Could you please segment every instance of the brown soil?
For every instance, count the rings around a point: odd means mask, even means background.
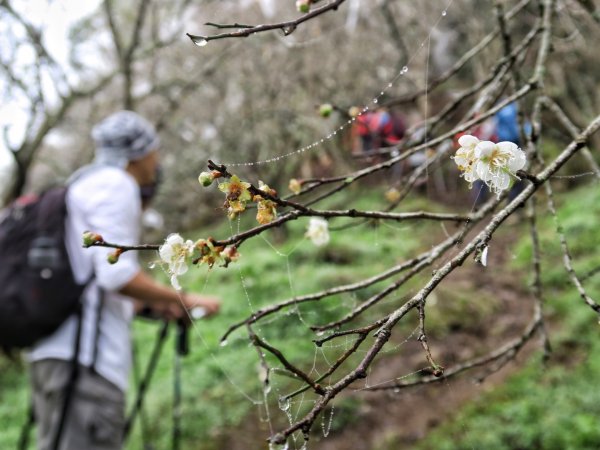
[[[352,411],[357,416],[341,429],[335,426],[336,414],[333,418],[334,430],[324,439],[319,418],[313,428],[308,448],[322,450],[394,450],[410,449],[415,442],[423,438],[430,430],[451,417],[465,404],[501,383],[522,364],[539,345],[539,339],[533,338],[511,363],[479,382],[475,378],[483,372],[481,368],[447,381],[403,390],[398,393],[390,391],[368,392],[344,392],[338,399],[352,395],[360,399],[360,406]],[[458,290],[471,293],[474,302],[493,301],[495,306],[493,311],[482,316],[480,320],[462,328],[459,322],[451,325],[444,337],[430,336],[429,341],[435,360],[446,367],[485,353],[520,335],[531,318],[533,302],[530,295],[519,288],[522,282],[519,275],[503,269],[509,256],[507,249],[513,239],[499,235],[495,237],[490,251],[488,268],[483,268],[470,260],[446,279],[442,286],[447,291]],[[384,382],[427,366],[422,346],[413,339],[402,346],[402,351],[392,357],[382,357],[377,361],[368,378],[369,386]],[[233,450],[263,449],[267,447],[264,440],[269,434],[268,426],[257,417],[250,417],[229,437],[221,435],[219,448]],[[327,412],[325,421],[330,420]]]

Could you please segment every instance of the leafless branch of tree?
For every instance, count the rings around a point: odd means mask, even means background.
[[[291,34],[297,27],[303,23],[313,19],[329,11],[335,10],[346,0],[333,0],[309,12],[294,20],[272,24],[258,25],[220,24],[209,23],[206,24],[220,29],[227,28],[239,28],[237,31],[212,35],[197,35],[186,33],[189,38],[197,45],[203,46],[209,41],[221,39],[247,37],[257,33],[275,30],[282,30],[285,35]]]

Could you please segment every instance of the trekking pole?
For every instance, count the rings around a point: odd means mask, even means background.
[[[172,421],[173,419],[172,450],[178,450],[180,441],[181,431],[181,357],[187,354],[189,349],[188,344],[187,325],[181,319],[177,321],[177,334],[175,342],[174,370],[174,374],[173,378],[174,382]]]
[[[188,329],[190,325],[180,318],[177,322],[177,334],[175,342],[174,381],[173,408],[173,423],[172,450],[179,450],[180,446],[181,430],[181,418],[182,414],[181,405],[181,358],[189,353],[189,346]],[[190,310],[190,315],[191,319],[199,319],[206,315],[204,308],[197,307]]]
[[[149,430],[148,423],[148,419],[145,413],[146,412],[144,408],[140,406],[140,413],[139,411],[140,421],[140,426],[142,445],[143,450],[152,450],[155,448],[147,441],[148,431]],[[132,341],[132,358],[133,380],[137,389],[140,385],[141,381],[141,376],[138,358],[138,354],[137,347],[135,343],[135,338]]]
[[[135,420],[137,414],[142,407],[145,394],[150,382],[158,361],[162,348],[164,342],[166,338],[169,324],[169,321],[164,321],[161,327],[156,341],[144,376],[139,386],[133,407],[126,421],[123,433],[123,443],[125,443]]]

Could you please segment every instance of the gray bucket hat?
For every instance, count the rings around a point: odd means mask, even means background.
[[[147,120],[135,112],[123,110],[110,115],[95,126],[91,134],[96,146],[95,159],[96,164],[126,167],[129,161],[139,160],[152,151],[158,149],[159,139],[155,129]]]

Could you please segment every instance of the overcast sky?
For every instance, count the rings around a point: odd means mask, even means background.
[[[70,29],[74,23],[93,12],[99,5],[101,0],[55,0],[51,1],[43,0],[18,0],[12,2],[13,8],[35,26],[43,30],[44,44],[49,53],[65,68],[68,64],[69,55],[68,34]],[[12,102],[0,101],[0,130],[10,126],[10,135],[13,142],[18,140],[23,133],[27,118],[28,99],[22,98]],[[13,69],[18,70],[19,65],[31,64],[34,55],[23,51],[19,56],[20,61],[12,61]],[[16,30],[7,30],[11,22],[4,22],[2,31],[5,36],[10,36],[12,31],[19,35],[23,35]],[[5,153],[4,139],[0,139],[0,155]],[[0,78],[0,91],[4,91],[6,81]],[[0,159],[6,159],[6,156],[0,156]]]

